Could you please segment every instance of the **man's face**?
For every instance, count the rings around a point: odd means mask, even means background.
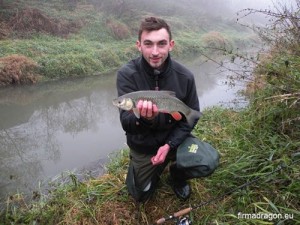
[[[162,28],[163,29],[147,32],[149,31],[143,31],[140,41],[137,41],[137,47],[142,54],[143,56],[146,60],[151,66],[152,67],[156,69],[160,69],[163,65],[165,61],[168,56],[169,51],[173,50],[174,45],[174,41],[173,40],[169,41],[169,35],[166,29]]]

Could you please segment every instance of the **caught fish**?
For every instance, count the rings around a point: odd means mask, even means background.
[[[175,92],[169,91],[158,91],[150,90],[148,91],[140,91],[128,93],[117,98],[113,100],[113,104],[123,110],[130,111],[132,110],[137,118],[140,118],[140,113],[136,106],[139,100],[146,100],[151,102],[157,105],[159,112],[171,114],[174,119],[178,121],[182,119],[182,114],[184,115],[188,123],[192,127],[194,124],[195,120],[201,116],[200,112],[190,108],[184,103],[182,101],[175,97]]]

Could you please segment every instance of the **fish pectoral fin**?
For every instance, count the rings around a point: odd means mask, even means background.
[[[171,114],[171,115],[176,121],[180,121],[182,118],[182,116],[180,112],[175,112],[177,111],[169,113]]]
[[[138,108],[133,108],[132,110],[135,116],[139,119],[140,117],[140,113]]]

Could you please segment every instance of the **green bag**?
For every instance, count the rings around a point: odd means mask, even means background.
[[[176,156],[176,160],[177,168],[182,169],[188,169],[191,178],[202,177],[208,176],[208,175],[212,174],[219,164],[219,154],[217,150],[208,143],[202,141],[195,137],[192,136],[185,139],[183,143],[178,146]]]

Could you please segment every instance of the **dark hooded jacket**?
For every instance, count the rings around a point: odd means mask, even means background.
[[[190,71],[180,64],[172,59],[171,60],[170,54],[166,61],[164,68],[160,71],[153,69],[142,56],[134,59],[120,69],[117,73],[117,84],[118,96],[131,92],[145,90],[156,90],[154,89],[173,91],[176,93],[176,97],[182,101],[191,108],[198,111],[200,110],[198,98],[193,74]],[[132,112],[128,111],[120,110],[120,118],[122,126],[126,134],[128,146],[135,151],[152,154],[156,154],[157,150],[166,143],[170,145],[171,149],[176,149],[178,145],[182,143],[185,138],[190,135],[193,128],[189,126],[187,122],[183,120],[179,121],[174,120],[170,114],[164,113],[159,113],[157,117],[150,121],[142,118],[138,119]]]

